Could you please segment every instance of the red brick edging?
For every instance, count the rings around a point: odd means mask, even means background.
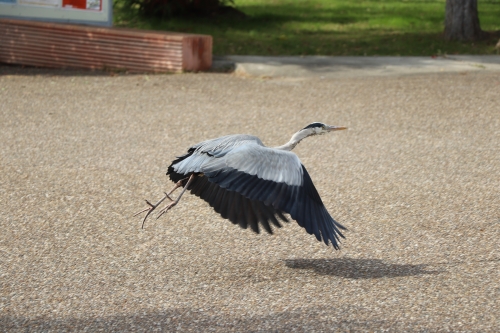
[[[118,28],[95,27],[79,25],[4,19],[0,19],[0,62],[27,65],[47,67],[122,70],[132,72],[168,72],[201,71],[210,69],[212,62],[212,37],[208,35],[201,35]]]

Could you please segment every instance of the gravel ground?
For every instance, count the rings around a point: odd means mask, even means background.
[[[385,77],[325,79],[315,78],[249,78],[229,74],[125,75],[0,67],[0,228],[0,331],[240,331],[293,332],[331,331],[500,332],[500,199],[500,112],[500,75],[491,72]],[[170,161],[198,141],[232,133],[257,134],[268,146],[284,144],[295,131],[315,120],[346,127],[350,130],[304,140],[295,150],[309,171],[329,212],[349,229],[339,252],[317,241],[293,221],[271,235],[242,230],[216,215],[206,203],[189,194],[162,219],[147,221],[145,230],[140,229],[141,219],[130,215],[144,206],[144,199],[156,200],[172,185],[164,175]]]

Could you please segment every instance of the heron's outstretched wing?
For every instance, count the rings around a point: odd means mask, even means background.
[[[236,192],[251,200],[262,202],[267,206],[272,207],[277,210],[290,214],[291,217],[310,234],[314,234],[319,241],[323,240],[327,246],[331,242],[334,247],[338,249],[338,245],[339,237],[344,237],[339,229],[346,229],[333,219],[327,211],[306,169],[301,165],[303,173],[303,185],[289,185],[283,182],[279,183],[269,180],[267,180],[232,169],[226,169],[219,172],[205,173],[209,181],[227,190]]]
[[[268,232],[272,234],[271,224],[279,228],[281,227],[279,220],[288,222],[288,219],[284,216],[282,212],[257,200],[250,200],[237,192],[228,190],[219,186],[215,183],[209,181],[207,177],[200,176],[195,178],[190,189],[191,193],[208,202],[211,207],[224,218],[230,220],[233,224],[237,224],[241,227],[245,229],[249,226],[254,232],[259,233],[259,223]]]
[[[259,222],[268,233],[273,233],[270,224],[280,227],[279,219],[288,223],[288,219],[284,216],[282,212],[257,200],[251,200],[234,191],[227,190],[212,182],[209,182],[207,177],[201,175],[193,180],[189,190],[194,194],[206,201],[217,212],[223,217],[245,229],[249,226],[254,232],[259,233]],[[222,161],[222,158],[236,147],[247,144],[251,144],[262,145],[262,143],[256,136],[242,135],[231,135],[215,139],[204,141],[189,148],[188,153],[175,159],[169,167],[167,174],[173,182],[177,182],[185,178],[192,173],[202,173],[206,164],[214,160]]]

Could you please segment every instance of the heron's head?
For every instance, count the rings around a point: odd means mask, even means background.
[[[346,127],[342,127],[326,125],[326,124],[318,122],[314,122],[303,128],[300,132],[306,132],[307,136],[314,135],[320,135],[339,130],[343,130],[347,129]]]
[[[348,129],[345,127],[332,126],[322,123],[318,122],[314,122],[305,127],[294,134],[288,143],[282,146],[276,147],[275,148],[289,151],[293,149],[300,141],[307,137],[325,134],[334,131]]]

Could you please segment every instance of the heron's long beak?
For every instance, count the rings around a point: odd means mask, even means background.
[[[346,130],[348,128],[346,127],[341,127],[333,126],[329,126],[329,131],[330,131]]]

